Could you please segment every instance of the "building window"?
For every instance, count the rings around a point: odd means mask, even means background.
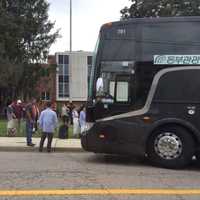
[[[49,77],[49,69],[47,68],[42,68],[41,72],[41,76],[44,77]]]
[[[58,76],[58,94],[59,98],[65,98],[69,97],[69,56],[67,55],[58,55],[58,69],[59,67]]]
[[[42,101],[49,101],[50,99],[50,93],[48,92],[43,92],[42,91],[41,96]]]

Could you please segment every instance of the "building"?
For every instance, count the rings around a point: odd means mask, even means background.
[[[91,72],[92,60],[93,53],[91,52],[78,51],[74,52],[62,52],[56,53],[57,72],[56,75],[56,101],[66,101],[81,102],[79,103],[84,102],[87,100],[88,92],[88,85],[90,73]]]
[[[59,52],[54,55],[56,56],[48,56],[48,64],[43,65],[44,71],[44,76],[40,80],[37,87],[37,90],[40,96],[41,100],[45,101],[49,100],[56,101],[58,104],[64,102],[72,102],[76,104],[80,104],[84,103],[87,99],[88,94],[89,80],[92,64],[92,60],[93,52],[77,51],[70,52],[66,51],[67,52]]]

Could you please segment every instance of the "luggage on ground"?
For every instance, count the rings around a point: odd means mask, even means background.
[[[67,139],[68,137],[68,126],[66,125],[61,125],[59,129],[59,133],[58,137],[61,139]]]

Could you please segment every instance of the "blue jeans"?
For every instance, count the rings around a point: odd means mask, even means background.
[[[27,144],[31,144],[32,142],[33,127],[33,123],[31,123],[31,122],[27,120],[26,123],[26,134]]]

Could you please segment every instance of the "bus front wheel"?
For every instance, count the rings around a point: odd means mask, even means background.
[[[185,166],[190,163],[194,154],[194,147],[195,145],[192,136],[185,128],[177,126],[170,126],[166,127],[162,127],[156,130],[150,138],[148,143],[147,150],[148,157],[154,164],[167,168],[181,168]]]

